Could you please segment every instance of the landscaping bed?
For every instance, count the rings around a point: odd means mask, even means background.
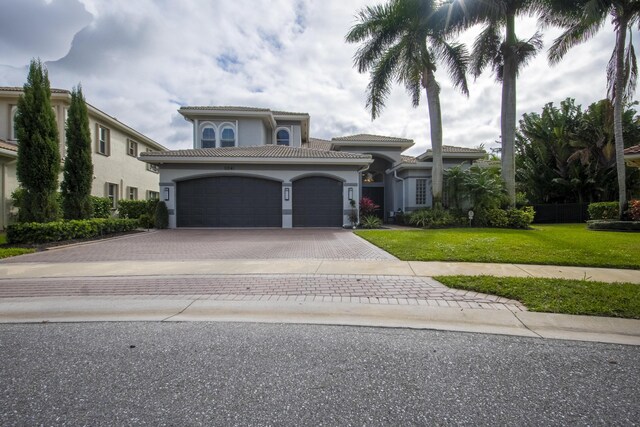
[[[439,276],[434,278],[449,287],[496,295],[503,297],[520,301],[531,311],[540,312],[601,316],[640,319],[640,285],[631,283],[608,283],[583,280],[575,280],[544,278],[526,278],[483,276]]]
[[[532,264],[607,267],[633,269],[640,269],[640,234],[614,231],[603,233],[588,230],[585,224],[534,225],[530,230],[497,229],[483,228],[460,228],[425,230],[357,230],[356,234],[402,260],[409,261],[447,261]]]

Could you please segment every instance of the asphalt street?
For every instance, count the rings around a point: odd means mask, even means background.
[[[632,425],[640,423],[640,352],[638,347],[606,344],[449,332],[351,327],[237,323],[86,323],[78,324],[0,324],[0,425],[225,425],[559,425]]]

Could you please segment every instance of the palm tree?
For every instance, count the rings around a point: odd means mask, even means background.
[[[571,48],[592,38],[603,26],[610,15],[616,34],[616,40],[613,52],[607,68],[608,96],[612,101],[614,110],[614,132],[616,165],[619,199],[619,214],[621,218],[627,201],[624,154],[623,125],[624,104],[634,95],[638,72],[636,58],[631,35],[632,26],[640,23],[640,1],[634,0],[550,0],[551,9],[545,18],[546,23],[558,25],[567,29],[554,42],[548,53],[549,61],[553,64],[558,63]],[[628,45],[626,39],[629,32]]]
[[[442,134],[441,111],[439,95],[440,87],[435,77],[437,65],[442,62],[446,67],[455,87],[468,96],[466,73],[468,61],[468,53],[464,45],[456,43],[449,43],[437,28],[441,26],[439,22],[432,19],[436,8],[435,0],[391,0],[388,4],[364,7],[357,15],[357,23],[351,28],[346,37],[348,43],[362,43],[354,58],[354,64],[361,73],[370,71],[370,79],[366,106],[370,109],[373,120],[379,116],[394,82],[402,83],[411,97],[413,106],[417,107],[420,102],[422,88],[426,93],[430,123],[430,131],[433,155],[432,190],[435,205],[440,205],[442,197],[443,168],[442,163]]]
[[[475,41],[471,61],[471,73],[477,77],[487,66],[491,67],[497,80],[502,83],[501,122],[501,175],[505,183],[510,204],[515,207],[515,144],[516,122],[516,84],[518,72],[542,47],[541,35],[537,33],[528,40],[518,39],[515,30],[515,18],[519,15],[529,15],[545,10],[545,3],[539,0],[452,0],[442,5],[436,16],[449,32],[456,32],[480,24],[485,26]]]

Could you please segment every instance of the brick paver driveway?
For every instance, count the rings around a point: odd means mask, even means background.
[[[11,258],[1,261],[9,263],[38,262],[85,262],[151,260],[158,261],[236,259],[358,259],[366,260],[395,259],[393,256],[360,238],[348,230],[333,229],[180,229],[145,233],[78,246],[41,252],[35,254]]]

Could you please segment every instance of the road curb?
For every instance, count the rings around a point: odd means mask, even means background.
[[[74,297],[50,298],[16,298],[0,300],[0,323],[85,322],[135,321],[158,322],[236,322],[310,324],[425,329],[532,337],[636,345],[640,345],[640,320],[524,312],[516,314],[506,310],[466,309],[440,307],[292,301],[283,302],[198,300],[185,298],[179,299],[158,299],[106,297]]]

